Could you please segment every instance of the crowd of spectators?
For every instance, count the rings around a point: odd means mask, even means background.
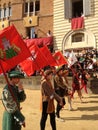
[[[95,49],[87,49],[89,50],[84,50],[78,53],[75,53],[76,56],[79,64],[80,64],[83,70],[87,70],[89,72],[92,77],[97,78],[98,78],[98,51]]]

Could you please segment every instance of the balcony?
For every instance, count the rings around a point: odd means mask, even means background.
[[[28,17],[24,17],[23,20],[24,27],[33,27],[38,25],[38,16],[26,16]]]

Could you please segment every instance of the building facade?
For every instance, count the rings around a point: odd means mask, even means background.
[[[57,50],[62,50],[63,52],[66,50],[78,50],[89,49],[93,49],[93,48],[98,50],[98,0],[58,0],[58,3],[57,0],[54,0],[54,4],[53,2],[54,8],[54,17],[53,21],[54,25],[53,26],[55,39],[54,40],[54,49]],[[81,21],[79,21],[79,19],[80,19],[84,20],[82,22],[83,26],[81,26],[79,25]],[[72,20],[78,20],[78,21],[79,22],[75,24],[73,22]],[[76,28],[77,24],[80,26],[80,28]],[[74,30],[73,28],[73,24],[76,25],[75,26]]]
[[[54,37],[54,50],[62,50],[63,52],[66,50],[76,50],[89,49],[94,48],[98,50],[98,9],[97,11],[98,5],[98,1],[96,0],[0,0],[0,30],[4,29],[4,28],[14,24],[19,33],[25,37],[31,38],[38,37],[46,37],[47,35],[48,30],[52,30],[51,31]],[[72,29],[72,20],[77,19],[75,18],[80,18],[82,17],[83,19],[83,26],[77,29],[77,28]]]
[[[36,35],[36,37],[46,37],[48,30],[52,30],[50,31],[53,32],[53,0],[0,0],[0,30],[4,29],[4,28],[9,26],[13,24],[14,24],[20,35],[21,35],[26,38],[27,37],[31,38],[35,37],[35,33]]]

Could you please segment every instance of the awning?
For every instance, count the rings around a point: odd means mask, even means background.
[[[39,45],[37,46],[41,47],[45,45],[49,46],[53,45],[53,37],[46,37],[42,38],[38,38],[30,39],[25,39],[24,41],[27,45],[27,46],[33,43],[34,44]]]

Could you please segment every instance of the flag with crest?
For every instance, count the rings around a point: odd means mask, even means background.
[[[67,60],[60,51],[58,51],[54,53],[53,56],[57,64],[57,66],[61,66],[62,65],[67,64]]]
[[[0,32],[0,57],[1,63],[5,72],[11,69],[31,55],[30,51],[29,50],[22,39],[21,38],[19,34],[13,24],[12,26],[8,27],[1,31]],[[2,69],[0,67],[0,73],[2,73]]]

